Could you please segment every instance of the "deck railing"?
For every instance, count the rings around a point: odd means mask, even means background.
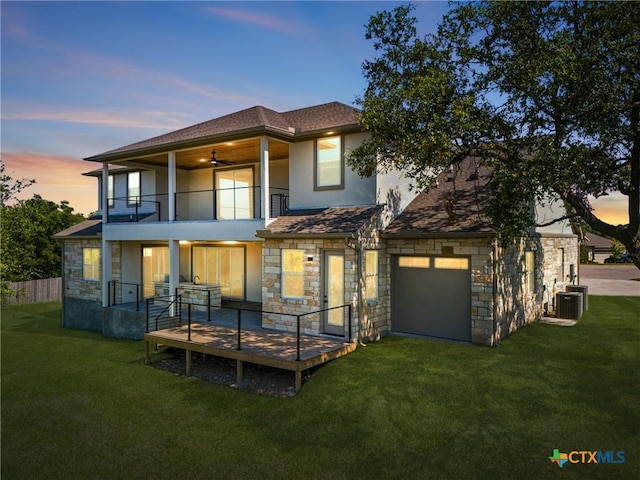
[[[262,198],[260,186],[223,188],[200,190],[195,190],[176,192],[174,197],[175,213],[175,219],[169,219],[168,193],[144,195],[133,197],[119,197],[110,199],[106,209],[107,222],[138,222],[145,221],[164,222],[168,221],[227,220],[261,219],[261,206]],[[287,212],[289,207],[289,190],[285,188],[273,187],[269,189],[269,216],[274,218]]]
[[[145,299],[145,319],[146,327],[145,332],[155,331],[166,328],[182,326],[183,322],[183,310],[184,306],[181,295],[175,296],[158,296]],[[191,331],[191,310],[190,305],[187,306],[188,314],[187,320],[188,324],[188,336],[190,341]]]
[[[182,295],[155,297],[146,300],[146,333],[172,327],[187,325],[187,340],[191,341],[192,323],[202,323],[192,321],[192,308],[194,304],[182,301]],[[301,361],[301,318],[312,315],[319,315],[328,311],[340,309],[346,312],[348,333],[345,337],[350,344],[352,338],[352,304],[344,305],[301,314],[291,314],[280,312],[230,307],[218,307],[210,306],[210,309],[235,311],[236,319],[236,350],[242,350],[242,335],[243,331],[242,312],[247,312],[295,318],[296,326],[296,361]],[[207,322],[211,322],[211,316],[209,311]],[[186,321],[184,317],[186,312]]]

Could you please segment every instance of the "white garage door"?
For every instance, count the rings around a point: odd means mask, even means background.
[[[394,331],[463,341],[471,341],[471,283],[470,260],[466,257],[424,256],[393,256],[392,261],[392,327]]]

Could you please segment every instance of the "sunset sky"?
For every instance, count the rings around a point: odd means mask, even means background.
[[[363,61],[375,57],[372,43],[363,37],[369,16],[400,4],[390,2],[1,2],[1,154],[8,174],[15,178],[35,178],[37,183],[26,191],[27,198],[36,193],[52,201],[68,200],[76,211],[87,214],[97,209],[97,180],[80,175],[100,166],[82,158],[256,105],[282,111],[333,101],[354,105],[354,100],[367,87],[360,68]],[[420,33],[433,32],[448,7],[446,2],[416,2]],[[598,213],[614,224],[628,222],[624,205],[615,195],[596,205]]]

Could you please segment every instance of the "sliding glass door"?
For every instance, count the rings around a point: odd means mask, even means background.
[[[245,293],[245,252],[244,247],[212,246],[203,246],[193,246],[193,269],[194,275],[198,277],[198,283],[214,285],[220,285],[222,297],[244,299]]]
[[[250,219],[254,217],[254,191],[254,175],[253,168],[238,168],[240,169],[220,170],[215,171],[216,205],[216,218],[220,220]]]

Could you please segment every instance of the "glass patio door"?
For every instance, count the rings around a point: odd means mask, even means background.
[[[169,274],[169,250],[168,246],[156,246],[152,247],[143,247],[142,258],[142,272],[144,299],[155,296],[154,283],[161,282],[165,282],[166,278]]]
[[[243,247],[203,246],[193,246],[193,265],[194,277],[198,276],[198,283],[213,285],[219,285],[221,288],[221,295],[225,297],[243,299],[245,294],[245,251]]]
[[[250,219],[254,217],[253,194],[253,177],[254,173],[252,168],[241,168],[237,169],[215,171],[216,205],[216,218],[220,220]]]
[[[324,312],[323,316],[324,332],[329,334],[345,336],[345,308],[335,308],[345,304],[344,273],[344,253],[340,251],[324,251],[323,286],[324,305],[322,309],[333,309]]]

